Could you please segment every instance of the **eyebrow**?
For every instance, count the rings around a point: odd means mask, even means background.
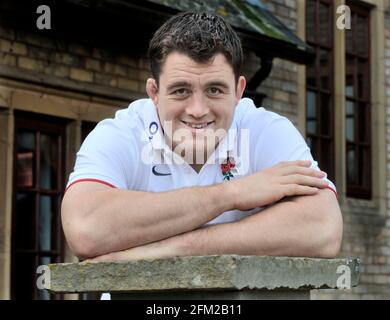
[[[185,81],[177,81],[179,82],[175,82],[167,86],[167,91],[170,91],[176,88],[182,87],[189,88],[191,87],[191,84]],[[215,81],[208,82],[204,85],[207,87],[221,87],[225,89],[229,89],[229,85],[224,81],[217,81],[219,80]]]
[[[229,89],[229,85],[224,81],[211,81],[206,83],[206,87],[221,87],[225,89]]]
[[[183,81],[177,81],[179,82],[175,82],[167,86],[167,91],[170,91],[176,88],[180,87],[184,87],[188,88],[192,86],[187,82]]]

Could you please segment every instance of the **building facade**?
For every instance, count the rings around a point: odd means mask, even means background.
[[[136,99],[146,96],[145,82],[149,75],[149,66],[146,56],[147,40],[165,16],[154,22],[152,14],[137,18],[152,22],[143,32],[136,30],[137,20],[127,28],[125,16],[120,23],[122,32],[113,33],[109,26],[112,21],[101,11],[94,11],[93,20],[103,22],[100,30],[90,30],[90,25],[79,23],[91,8],[68,8],[67,20],[61,22],[62,29],[55,26],[61,17],[52,12],[52,25],[56,32],[34,29],[24,22],[37,19],[36,7],[31,6],[29,12],[25,7],[16,24],[9,24],[7,19],[0,20],[0,299],[21,298],[48,299],[50,295],[35,288],[36,266],[52,262],[76,261],[63,239],[60,221],[60,203],[67,178],[73,167],[76,153],[82,141],[95,124]],[[344,221],[344,235],[340,257],[361,257],[363,268],[359,286],[350,290],[312,292],[313,299],[344,298],[382,299],[390,296],[390,2],[385,0],[348,1],[340,0],[263,0],[262,4],[298,36],[309,44],[315,52],[315,59],[305,66],[276,56],[269,75],[255,91],[264,98],[262,106],[290,118],[305,137],[321,167],[336,184]],[[261,58],[254,51],[246,50],[244,75],[250,80],[261,63]],[[0,4],[0,12],[9,10],[9,1],[3,0]],[[340,25],[348,26],[348,9],[350,10],[351,28],[338,27],[337,22],[344,17]],[[114,9],[106,7],[107,14]]]

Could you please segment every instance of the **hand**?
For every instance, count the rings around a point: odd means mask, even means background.
[[[225,183],[225,187],[230,189],[228,193],[234,202],[234,208],[240,210],[249,210],[258,207],[262,207],[277,201],[287,196],[291,196],[312,195],[317,193],[319,188],[325,188],[329,184],[323,179],[327,173],[311,168],[310,169],[311,161],[299,160],[298,161],[284,162],[246,177]]]

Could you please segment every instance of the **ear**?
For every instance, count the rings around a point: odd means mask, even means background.
[[[246,80],[244,76],[240,76],[237,83],[236,94],[237,104],[242,97],[246,86]]]
[[[158,101],[158,86],[156,80],[153,78],[148,78],[146,84],[146,91],[149,97],[153,102],[157,107]]]

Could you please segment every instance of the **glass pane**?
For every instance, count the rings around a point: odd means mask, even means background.
[[[360,148],[359,151],[359,171],[360,175],[359,180],[361,185],[367,187],[371,186],[370,175],[370,149],[368,148]]]
[[[319,5],[319,27],[320,39],[319,39],[321,44],[330,45],[331,45],[331,22],[330,9],[329,5],[321,3]]]
[[[307,133],[316,133],[317,131],[317,127],[316,108],[316,95],[315,93],[311,91],[307,91]]]
[[[358,54],[366,56],[368,55],[368,47],[369,49],[368,40],[369,42],[368,33],[368,19],[364,17],[358,16],[357,15],[356,32],[356,50]]]
[[[321,120],[321,133],[325,135],[329,135],[331,133],[332,125],[332,121],[331,102],[330,95],[326,94],[321,94],[320,106]]]
[[[315,1],[313,0],[309,0],[307,1],[306,2],[306,37],[307,41],[311,41],[314,42],[317,36],[316,37],[315,18]]]
[[[50,300],[50,293],[45,289],[38,289],[37,287],[37,299],[42,300]],[[43,256],[45,257],[40,257],[39,260],[38,265],[47,265],[51,263],[51,257]]]
[[[331,84],[330,79],[332,72],[331,65],[330,60],[331,62],[331,52],[329,51],[324,50],[320,50],[320,66],[321,84],[321,88],[323,89],[330,90],[330,82]]]
[[[35,133],[23,130],[18,130],[16,138],[17,142],[16,161],[16,183],[17,187],[33,187],[34,181],[34,169],[35,147]]]
[[[315,134],[317,131],[317,124],[316,120],[308,120],[307,123],[307,133],[311,134]]]
[[[316,87],[317,83],[316,79],[317,75],[315,62],[308,66],[307,66],[306,70],[307,70],[306,74],[307,80],[306,78],[307,85],[312,87]]]
[[[346,62],[346,96],[349,97],[353,97],[355,92],[354,87],[355,87],[354,80],[355,61],[353,58],[347,57]]]
[[[31,193],[16,193],[16,208],[15,212],[16,216],[16,222],[15,239],[16,249],[35,249],[35,194]]]
[[[316,116],[316,104],[315,106],[316,100],[316,96],[315,92],[311,91],[307,91],[307,117],[310,118],[315,118]]]
[[[39,219],[39,250],[53,250],[53,244],[54,236],[56,230],[53,230],[55,225],[56,209],[55,201],[53,197],[47,196],[40,196]]]
[[[15,295],[16,299],[21,300],[30,300],[35,298],[34,294],[36,286],[36,268],[35,261],[36,259],[35,254],[25,253],[17,253],[15,257],[13,268],[13,283],[15,291]]]
[[[348,145],[347,152],[347,184],[357,184],[357,162],[355,150],[353,145]]]
[[[19,129],[17,134],[18,150],[19,151],[34,151],[35,149],[35,133],[33,132],[27,131],[20,129]]]
[[[369,142],[368,140],[368,136],[369,116],[368,111],[369,113],[368,106],[365,104],[360,103],[362,104],[359,104],[359,108],[358,112],[359,112],[358,116],[359,122],[358,134],[360,143],[361,142]]]
[[[317,138],[313,137],[308,137],[307,140],[307,144],[310,149],[312,155],[315,160],[317,160],[319,155],[319,149],[318,151],[319,144],[319,140]]]
[[[41,134],[40,137],[40,187],[46,189],[57,189],[57,182],[58,160],[58,140],[57,136],[54,136],[45,134]]]
[[[369,89],[370,81],[369,83],[368,65],[368,61],[366,60],[359,59],[357,73],[358,71],[357,78],[358,94],[359,98],[365,99],[369,99]]]
[[[332,173],[331,170],[331,163],[333,160],[331,154],[332,156],[332,151],[331,149],[333,145],[329,139],[321,139],[321,158],[316,159],[319,163],[320,169],[328,173],[328,177],[329,179]]]
[[[355,53],[354,48],[353,38],[354,34],[354,22],[353,24],[354,15],[352,15],[351,20],[351,29],[344,29],[345,34],[345,38],[346,52],[351,53]]]
[[[354,103],[350,101],[347,101],[346,104],[346,136],[347,140],[352,141],[354,141],[355,137],[354,130],[355,130],[355,126],[354,122],[355,116]]]
[[[311,149],[313,145],[313,138],[311,137],[307,137],[306,140],[306,142],[309,148]]]

